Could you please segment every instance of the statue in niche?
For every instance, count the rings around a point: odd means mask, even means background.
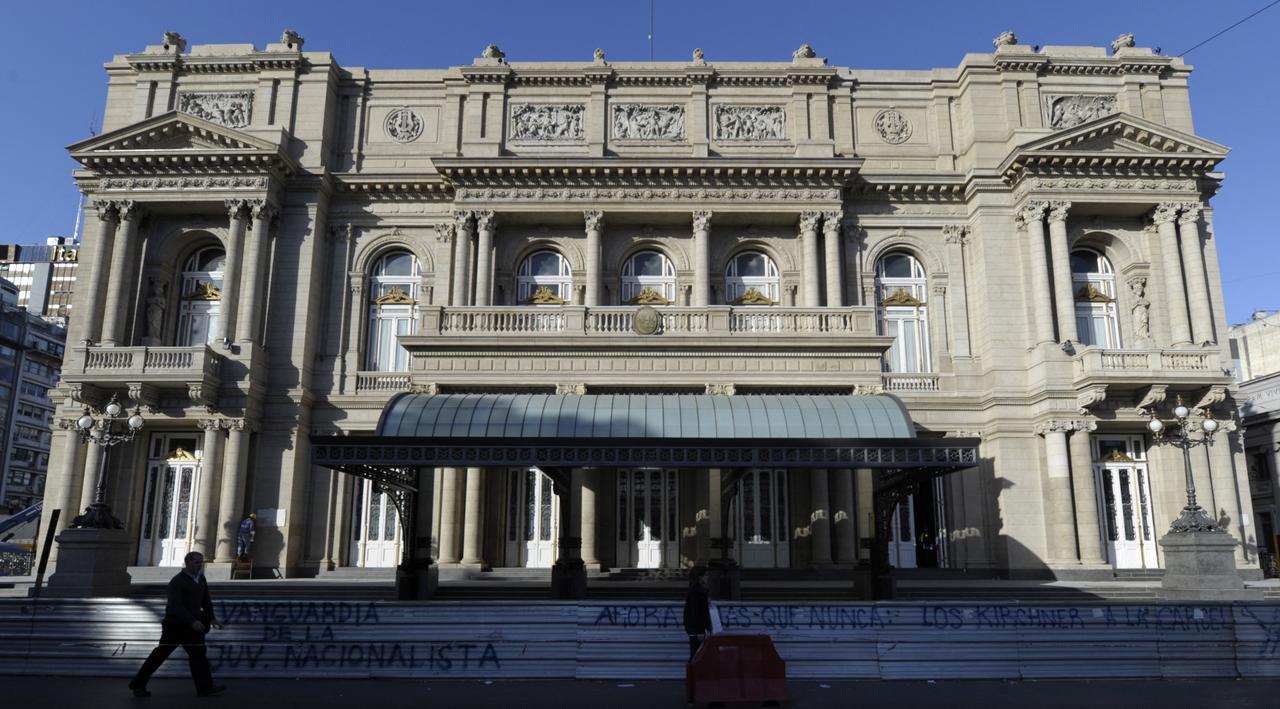
[[[150,282],[149,294],[146,301],[146,311],[147,333],[154,341],[159,342],[162,334],[163,322],[167,301],[167,285],[162,279],[152,278]]]
[[[1132,312],[1135,336],[1138,344],[1145,346],[1150,344],[1149,315],[1150,301],[1145,296],[1146,278],[1136,278],[1129,284],[1134,297]]]

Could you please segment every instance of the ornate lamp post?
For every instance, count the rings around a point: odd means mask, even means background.
[[[101,464],[96,472],[96,487],[94,501],[83,513],[72,520],[71,526],[77,528],[122,529],[124,524],[112,514],[106,499],[106,452],[112,446],[132,440],[145,423],[138,406],[126,419],[121,417],[126,413],[114,394],[96,419],[89,407],[85,407],[83,414],[75,423],[77,432],[82,442],[102,446],[104,450]]]
[[[1191,424],[1188,419],[1190,412],[1179,395],[1173,413],[1176,421],[1166,424],[1152,412],[1148,427],[1156,444],[1172,445],[1182,450],[1183,455],[1187,503],[1180,515],[1171,525],[1170,533],[1209,532],[1223,532],[1220,526],[1198,505],[1189,454],[1190,449],[1201,445],[1210,446],[1220,425],[1207,410],[1204,419],[1196,426]],[[1199,437],[1191,437],[1198,429]]]

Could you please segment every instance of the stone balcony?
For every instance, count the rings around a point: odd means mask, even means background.
[[[1230,380],[1229,374],[1224,374],[1220,350],[1215,348],[1195,349],[1104,349],[1091,347],[1077,353],[1074,358],[1074,374],[1077,385],[1095,383],[1176,384],[1183,383],[1192,385],[1221,383]]]
[[[182,389],[194,403],[209,404],[216,400],[223,358],[207,345],[184,347],[128,346],[124,347],[94,346],[74,348],[80,365],[62,369],[62,379],[72,386],[82,385],[98,389],[127,388],[129,397],[139,404],[157,405],[159,390]]]

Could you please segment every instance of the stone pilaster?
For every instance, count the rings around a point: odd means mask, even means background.
[[[483,527],[483,469],[476,467],[468,467],[466,471],[463,526],[463,551],[460,563],[464,565],[477,566],[483,563],[481,552],[481,539]]]
[[[1054,201],[1049,203],[1048,217],[1049,229],[1049,239],[1052,264],[1054,298],[1057,312],[1057,323],[1058,341],[1063,342],[1079,342],[1075,316],[1075,306],[1066,221],[1072,203],[1064,201]]]
[[[844,297],[843,261],[841,249],[842,213],[837,211],[823,213],[823,237],[825,254],[826,302],[827,307],[844,307]]]
[[[1203,207],[1197,204],[1190,204],[1184,206],[1178,221],[1182,263],[1185,270],[1186,290],[1193,342],[1197,344],[1211,343],[1216,340],[1213,327],[1212,306],[1209,296],[1201,237],[1198,226]]]
[[[694,287],[692,295],[692,305],[699,307],[705,307],[710,304],[710,275],[709,254],[710,231],[712,212],[705,210],[699,210],[692,213],[694,264]]]
[[[969,239],[969,227],[965,225],[948,225],[943,227],[942,232],[945,239],[949,274],[956,286],[950,299],[950,318],[952,338],[952,348],[954,355],[961,357],[971,357],[970,336],[968,318],[967,287],[967,279],[964,249]]]
[[[474,212],[477,230],[476,267],[476,276],[474,300],[476,306],[487,306],[492,303],[493,281],[493,262],[494,236],[497,226],[497,221],[493,211],[487,210]]]
[[[818,223],[822,213],[814,211],[805,211],[800,214],[799,221],[799,234],[801,239],[803,272],[802,276],[803,302],[804,307],[821,307],[820,284],[820,271],[817,238]]]
[[[584,216],[586,239],[586,284],[584,302],[585,306],[596,306],[601,305],[600,299],[603,283],[602,272],[602,234],[604,226],[604,213],[600,210],[584,210]]]
[[[1157,228],[1159,246],[1163,256],[1163,263],[1166,305],[1170,320],[1170,336],[1173,345],[1183,345],[1191,343],[1191,332],[1187,309],[1186,293],[1180,257],[1175,223],[1180,205],[1172,203],[1162,203],[1153,211],[1152,218]]]
[[[472,213],[468,211],[460,211],[454,213],[455,226],[456,230],[454,256],[452,294],[451,303],[456,306],[467,305],[471,304],[470,278],[471,274],[471,242],[473,234],[473,224]]]
[[[1049,282],[1048,257],[1046,249],[1043,219],[1049,203],[1038,201],[1033,201],[1027,203],[1017,214],[1018,219],[1027,232],[1028,250],[1029,258],[1028,263],[1030,292],[1026,295],[1032,301],[1033,311],[1033,323],[1030,329],[1036,344],[1052,342],[1054,337],[1054,324],[1052,314],[1052,295]]]

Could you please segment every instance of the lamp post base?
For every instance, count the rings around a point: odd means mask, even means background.
[[[1262,600],[1261,589],[1246,589],[1236,567],[1235,556],[1236,541],[1230,534],[1222,531],[1169,532],[1159,542],[1164,551],[1165,574],[1162,580],[1160,594],[1161,598],[1169,600],[1208,601]]]
[[[49,577],[45,592],[48,596],[69,597],[123,597],[131,595],[131,578],[127,571],[131,543],[125,530],[102,528],[68,528],[55,538],[58,544],[58,555],[54,573]]]

